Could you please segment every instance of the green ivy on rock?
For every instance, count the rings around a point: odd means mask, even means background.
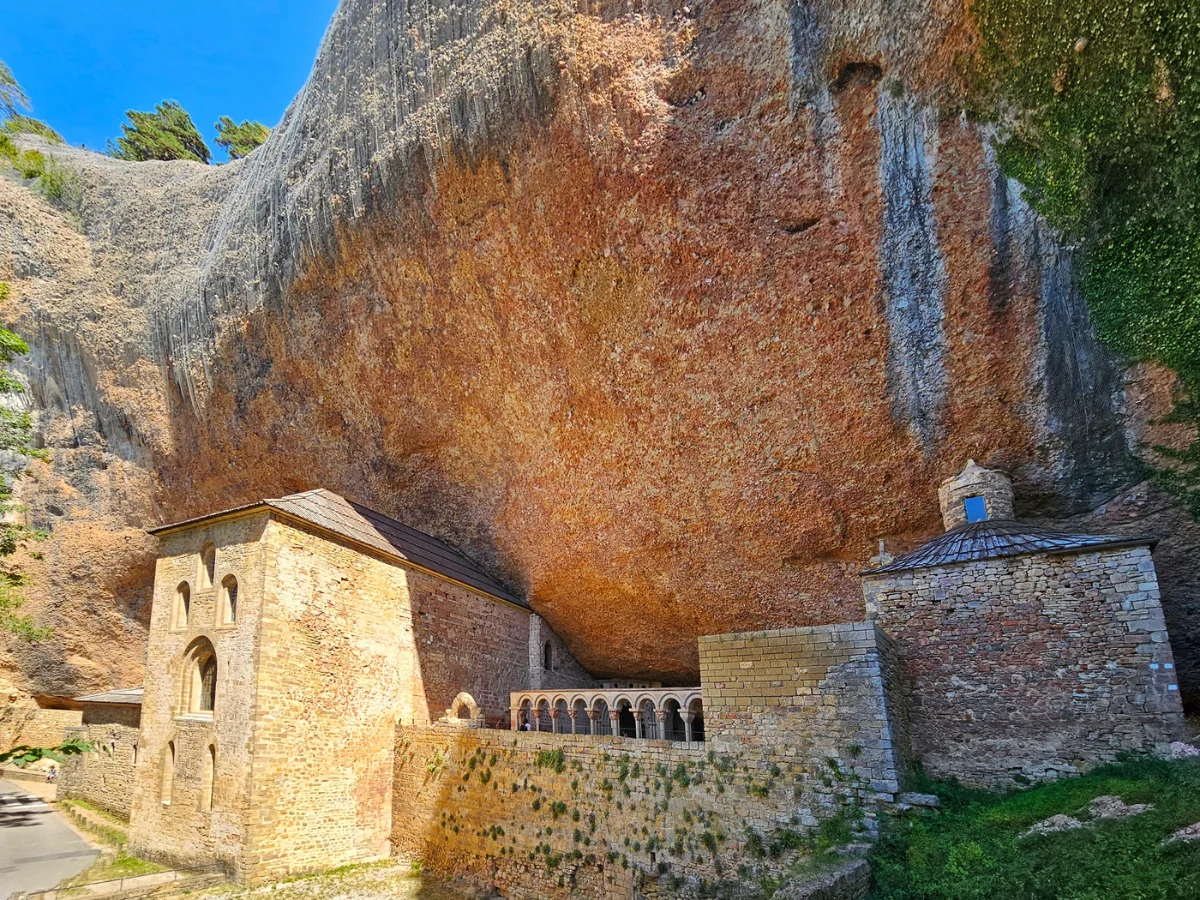
[[[1101,340],[1130,361],[1155,361],[1177,372],[1179,391],[1172,420],[1200,425],[1200,183],[1200,7],[1185,0],[976,0],[972,7],[981,40],[980,51],[970,66],[973,101],[983,115],[999,123],[998,158],[1005,173],[1023,183],[1027,200],[1078,249],[1080,287],[1092,313]],[[1179,494],[1200,517],[1200,443],[1183,450],[1157,450],[1170,462],[1156,470],[1157,479]]]

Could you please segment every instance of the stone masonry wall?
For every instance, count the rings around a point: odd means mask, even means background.
[[[0,744],[6,750],[11,747],[23,745],[32,746],[53,746],[62,743],[66,729],[80,725],[83,713],[78,710],[43,709],[38,707],[13,705],[0,710]]]
[[[141,709],[140,705],[128,704],[115,704],[87,703],[82,713],[82,725],[102,725],[111,724],[122,725],[136,730],[140,727]]]
[[[1096,552],[986,560],[864,579],[868,613],[895,640],[911,698],[911,734],[914,754],[933,775],[952,776],[975,785],[1012,785],[1012,778],[1047,779],[1109,761],[1122,751],[1149,750],[1178,736],[1183,714],[1152,559],[1147,547]]]
[[[402,728],[397,736],[393,839],[396,853],[418,859],[435,872],[495,887],[511,900],[718,896],[714,890],[729,890],[743,864],[750,879],[781,870],[791,858],[759,860],[746,850],[752,835],[768,846],[786,831],[801,833],[798,769],[758,770],[751,760],[708,752],[703,744],[463,728],[442,722],[430,728]]]
[[[218,865],[236,874],[246,834],[245,812],[251,767],[252,722],[255,705],[255,667],[260,651],[259,629],[264,607],[263,535],[268,519],[265,513],[200,525],[195,529],[163,536],[156,570],[142,712],[142,735],[133,791],[130,840],[136,854],[171,864]],[[181,707],[185,652],[200,637],[210,640],[217,656],[218,676],[214,712],[210,715],[188,715]],[[218,624],[217,593],[222,580],[232,573],[240,583],[235,623]],[[177,586],[186,581],[191,588],[191,614],[186,628],[172,628],[172,610]],[[217,749],[212,810],[202,810],[201,792],[209,747]],[[200,553],[210,540],[217,547],[213,586],[202,586]],[[175,747],[174,775],[170,804],[164,802],[163,771],[170,741]]]
[[[738,878],[753,880],[787,865],[789,854],[763,860],[749,848],[819,828],[824,821],[846,817],[856,829],[871,830],[900,787],[885,690],[886,643],[869,624],[860,624],[703,638],[699,647],[710,742],[687,744],[628,738],[472,729],[449,723],[397,732],[392,841],[397,852],[422,860],[435,871],[489,883],[516,900],[645,896],[716,896]]]
[[[387,856],[391,821],[392,752],[396,723],[413,717],[414,654],[409,575],[404,569],[347,545],[273,518],[264,535],[265,592],[254,706],[251,787],[243,812],[247,834],[239,874],[243,880],[258,881]]]
[[[131,813],[131,804],[134,784],[135,762],[139,749],[140,730],[114,723],[73,728],[68,733],[69,737],[77,736],[96,745],[97,752],[65,757],[57,778],[57,796],[66,799],[79,799],[128,819]]]
[[[574,658],[562,640],[541,616],[531,614],[529,622],[529,647],[530,689],[588,688],[596,686],[597,682]],[[549,671],[544,668],[544,646],[548,641],[552,646],[552,666]],[[505,703],[509,702],[506,694]]]
[[[416,718],[404,720],[410,724],[426,724],[443,717],[460,691],[470,693],[491,727],[506,727],[509,721],[510,692],[531,688],[530,634],[535,630],[556,642],[556,656],[565,672],[579,671],[575,680],[585,686],[593,683],[546,626],[536,627],[538,618],[522,608],[477,594],[439,578],[415,572],[408,577],[414,612],[414,637],[418,658],[413,686]]]
[[[859,796],[870,823],[877,803],[890,803],[901,789],[907,752],[898,746],[888,692],[889,643],[871,623],[855,623],[703,637],[699,641],[706,724],[712,747],[719,753],[739,753],[761,768],[790,764],[812,777],[825,760],[835,760],[845,775],[861,788]],[[824,788],[821,781],[810,777],[800,814],[803,823],[814,825],[846,789],[841,782]]]

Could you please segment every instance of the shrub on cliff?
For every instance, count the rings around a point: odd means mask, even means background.
[[[1200,842],[1171,840],[1177,831],[1200,821],[1200,762],[1136,759],[1052,784],[1005,794],[966,790],[949,785],[936,786],[945,810],[938,816],[890,823],[871,855],[874,883],[871,900],[992,900],[997,897],[1030,900],[1178,900],[1200,896]],[[1144,811],[1108,818],[1095,816],[1092,801],[1107,795],[1131,804],[1150,804]],[[1044,834],[1030,833],[1031,827],[1054,816],[1073,817],[1076,827]]]
[[[26,115],[18,113],[10,116],[4,123],[4,130],[10,134],[32,134],[43,138],[52,144],[65,144],[64,139],[58,132],[42,121]]]
[[[29,640],[37,640],[48,635],[49,631],[37,627],[29,617],[19,615],[17,611],[23,602],[18,589],[26,582],[26,577],[19,567],[4,564],[5,560],[14,553],[22,540],[40,538],[42,534],[22,525],[0,521],[0,630],[17,634]],[[11,468],[11,462],[26,456],[44,456],[44,452],[32,448],[32,422],[30,414],[13,402],[0,402],[0,455],[7,457],[6,468]],[[24,387],[8,368],[16,358],[28,352],[28,346],[19,336],[0,326],[0,398],[12,398],[23,393]],[[12,510],[12,483],[19,473],[10,477],[0,474],[0,516]],[[6,300],[11,293],[8,283],[0,282],[0,301]]]
[[[154,112],[126,111],[130,123],[122,125],[122,136],[109,142],[108,151],[111,156],[130,161],[172,160],[187,160],[209,164],[211,157],[211,151],[196,128],[189,114],[176,101],[164,101],[156,106]]]

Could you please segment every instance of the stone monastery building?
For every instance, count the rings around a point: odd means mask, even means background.
[[[980,786],[1073,774],[1129,751],[1154,751],[1179,735],[1182,714],[1149,539],[1064,534],[1017,523],[1008,477],[971,463],[939,491],[947,532],[899,560],[882,553],[863,577],[865,607],[862,622],[703,637],[699,643],[701,685],[678,687],[597,683],[530,607],[465,556],[427,535],[322,489],[261,502],[157,529],[160,540],[144,693],[121,691],[82,699],[85,736],[112,749],[67,764],[59,789],[130,817],[133,852],[178,864],[218,867],[241,881],[254,881],[405,853],[440,871],[482,878],[514,897],[630,896],[632,878],[704,879],[720,874],[723,854],[735,859],[749,829],[810,828],[849,809],[865,831],[914,800],[903,793],[912,764]],[[577,827],[548,828],[571,807]],[[696,816],[721,840],[700,839]],[[628,843],[638,828],[655,839]]]

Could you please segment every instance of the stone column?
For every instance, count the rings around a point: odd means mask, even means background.
[[[593,708],[588,708],[587,711],[590,727],[590,733],[592,737],[597,736],[598,732],[597,724],[599,720],[599,712]]]
[[[640,739],[644,738],[643,719],[643,713],[641,709],[637,709],[633,711],[633,716],[635,720],[635,738]]]
[[[620,732],[620,710],[612,707],[609,707],[609,712],[611,735],[615,736],[619,736]]]
[[[571,723],[571,734],[573,735],[577,734],[577,711],[575,707],[568,707],[568,713]]]
[[[680,714],[685,726],[685,740],[689,743],[693,741],[693,732],[692,727],[695,715],[694,710],[681,708]]]
[[[516,731],[520,730],[520,706],[510,707],[510,716],[511,730]]]
[[[550,708],[551,726],[551,732],[556,734],[561,733],[559,722],[560,714],[559,707],[555,706]]]

